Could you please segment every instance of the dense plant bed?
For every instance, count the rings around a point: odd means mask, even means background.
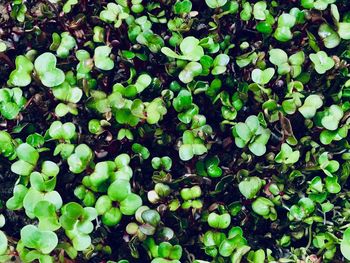
[[[281,0],[277,1],[217,0],[118,0],[114,1],[64,0],[8,0],[0,3],[0,263],[15,260],[19,262],[143,262],[161,263],[192,262],[251,262],[345,262],[350,259],[350,204],[349,200],[350,148],[348,137],[350,109],[350,2],[346,0]]]

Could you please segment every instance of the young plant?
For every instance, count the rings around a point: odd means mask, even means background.
[[[253,199],[259,192],[261,188],[265,185],[265,181],[260,179],[259,177],[253,176],[251,177],[249,177],[240,182],[238,185],[239,190],[243,196],[247,199]]]
[[[277,211],[276,211],[274,203],[270,200],[264,197],[258,197],[252,204],[252,208],[255,213],[265,218],[265,219],[269,219],[273,221],[277,219]]]
[[[36,226],[32,225],[27,225],[22,228],[20,232],[21,238],[17,245],[17,249],[21,258],[25,262],[31,262],[35,260],[39,260],[39,262],[53,262],[53,258],[49,255],[56,247],[58,243],[58,238],[56,234],[52,231],[39,230]]]
[[[94,66],[94,62],[93,58],[90,57],[90,53],[87,51],[82,49],[78,49],[75,54],[79,62],[76,67],[77,75],[76,73],[77,80],[84,79],[92,81],[91,80],[91,76],[90,72],[91,72]]]
[[[54,121],[50,126],[49,131],[48,129],[48,134],[52,139],[57,140],[60,142],[56,147],[54,151],[54,155],[56,155],[60,154],[62,158],[67,159],[72,154],[74,150],[74,146],[71,142],[77,135],[75,126],[73,123],[69,122],[63,124],[61,121]]]
[[[179,74],[179,79],[184,83],[190,83],[194,78],[202,73],[202,65],[198,62],[204,55],[204,49],[200,45],[200,41],[196,38],[191,36],[184,38],[180,45],[180,49],[181,53],[180,55],[175,52],[167,47],[163,47],[160,51],[168,57],[181,60],[182,61],[191,61],[188,63],[185,62],[182,70]],[[219,59],[217,62],[220,63]]]
[[[4,232],[0,230],[0,261],[5,262],[5,261],[9,261],[11,258],[8,254],[7,256],[8,248],[8,241],[7,237]],[[2,228],[5,224],[5,219],[4,215],[0,214],[0,228]]]
[[[350,39],[349,28],[350,30],[350,25],[349,21],[346,21],[340,22],[340,16],[338,8],[335,4],[332,4],[335,1],[331,0],[324,0],[323,3],[327,1],[331,3],[331,13],[333,19],[334,25],[334,27],[333,27],[327,23],[324,23],[319,27],[318,34],[320,36],[324,43],[325,47],[331,49],[337,47],[340,43],[342,38],[343,39],[348,40]]]
[[[25,186],[21,184],[16,184],[13,190],[13,196],[9,199],[8,199],[6,203],[6,207],[11,210],[18,210],[23,208],[23,201],[28,191],[28,190]]]
[[[52,88],[53,94],[55,97],[57,99],[64,102],[65,103],[59,103],[56,107],[55,112],[57,116],[62,117],[69,113],[76,115],[78,114],[77,105],[76,105],[80,100],[82,98],[83,92],[78,86],[77,88],[77,81],[75,77],[71,71],[66,73],[65,81],[60,85],[56,87]]]
[[[328,5],[336,2],[336,0],[302,0],[301,3],[301,4],[304,8],[308,8],[309,9],[314,8],[321,11],[327,9]]]
[[[160,51],[168,57],[177,59],[190,61],[194,62],[199,61],[204,54],[204,50],[203,49],[200,45],[200,41],[196,38],[192,36],[190,36],[183,39],[180,45],[180,49],[181,53],[180,55],[175,52],[169,48],[164,46]]]
[[[63,83],[65,79],[65,75],[64,72],[56,67],[57,61],[56,56],[51,53],[47,52],[46,52],[37,57],[34,63],[34,66],[35,70],[43,85],[47,87],[54,87],[59,85]]]
[[[150,262],[153,263],[178,263],[182,262],[180,260],[182,256],[182,247],[179,245],[172,245],[168,242],[163,242],[159,244],[157,251],[157,256]]]
[[[199,109],[197,105],[193,104],[193,100],[192,95],[188,90],[181,90],[178,94],[178,96],[174,98],[172,103],[174,108],[178,113],[178,119],[182,122],[187,124],[191,122],[193,116],[199,113]]]
[[[213,228],[218,229],[225,229],[229,227],[231,222],[231,218],[230,214],[226,213],[219,215],[217,213],[213,212],[209,214],[208,219],[208,225]]]
[[[335,63],[333,59],[327,55],[327,53],[323,51],[318,51],[320,52],[310,54],[309,56],[314,65],[315,69],[318,74],[325,74],[326,72],[334,67]]]
[[[158,53],[164,45],[164,41],[162,37],[152,32],[152,30],[143,31],[143,32],[137,36],[136,41],[140,44],[145,46],[148,47],[149,50],[154,53]]]
[[[69,170],[74,173],[77,174],[81,173],[85,170],[92,160],[93,158],[93,153],[91,149],[85,144],[79,144],[75,149],[73,154],[68,157],[67,161],[69,166]]]
[[[242,122],[237,123],[233,128],[232,132],[235,139],[235,143],[237,147],[242,148],[247,146],[252,153],[257,156],[262,156],[266,151],[266,145],[270,137],[271,133],[269,129],[262,127],[257,116],[252,115],[248,117],[244,123]]]
[[[294,220],[300,221],[305,219],[305,218],[309,216],[313,213],[315,209],[315,205],[311,199],[307,198],[303,198],[299,200],[297,204],[296,204],[291,207],[289,212],[288,215],[289,220],[293,221]]]
[[[307,119],[311,118],[315,116],[317,110],[322,107],[323,103],[323,102],[322,98],[319,95],[313,94],[311,95],[310,95],[305,99],[304,103],[298,110],[304,117],[305,118]]]
[[[275,72],[274,68],[268,68],[264,70],[258,69],[254,69],[252,72],[251,76],[253,81],[257,84],[263,87],[264,86],[270,82],[270,81],[273,77],[275,73]]]
[[[151,162],[153,169],[158,170],[170,171],[170,170],[172,166],[172,159],[168,156],[164,156],[162,157],[156,157],[152,158]]]
[[[92,221],[97,218],[97,213],[94,207],[87,207],[83,208],[79,203],[71,202],[64,205],[61,209],[61,214],[59,221],[65,231],[66,234],[71,240],[74,248],[79,251],[82,251],[88,248],[91,244],[91,237],[88,235],[92,232],[94,227]]]
[[[223,233],[218,232],[208,231],[204,234],[203,242],[205,246],[205,253],[217,260],[224,260],[229,257],[230,262],[241,262],[242,257],[248,252],[249,252],[250,248],[247,244],[247,240],[243,236],[243,230],[239,227],[232,227],[229,231],[227,236]]]
[[[53,42],[51,46],[50,45],[50,50],[55,51],[56,51],[56,53],[57,57],[62,58],[66,58],[69,56],[69,52],[76,46],[76,40],[71,36],[69,32],[64,32],[60,35],[56,33],[53,33],[52,38],[53,38]]]
[[[61,226],[59,222],[58,221],[58,217],[56,213],[56,208],[53,204],[49,202],[44,200],[37,203],[34,209],[34,214],[36,218],[38,218],[39,222],[38,227],[39,230],[48,231],[54,231],[58,230]]]
[[[199,160],[196,164],[196,170],[198,174],[202,176],[206,176],[213,177],[213,178],[220,177],[222,174],[222,170],[219,166],[220,161],[218,157],[217,156],[213,156],[202,160]]]
[[[333,177],[333,172],[334,174],[338,170],[340,166],[338,161],[334,160],[329,160],[328,152],[324,152],[318,157],[318,161],[320,169],[328,176]]]
[[[20,55],[18,56],[17,56],[15,61],[16,69],[12,71],[9,77],[8,84],[12,86],[24,87],[29,85],[31,82],[31,75],[34,68],[34,66],[31,60],[25,56],[21,55]]]
[[[161,217],[159,213],[155,210],[153,210],[146,206],[141,206],[136,210],[135,215],[135,216],[137,223],[133,222],[129,223],[126,227],[126,232],[130,235],[137,236],[139,240],[143,241],[149,236],[151,236],[155,234],[158,226],[160,223]]]
[[[330,131],[334,131],[338,129],[339,125],[340,122],[344,115],[344,113],[341,107],[337,105],[331,105],[330,107],[326,109],[322,112],[317,113],[315,117],[316,121],[316,123],[320,123],[323,127]]]
[[[66,0],[68,1],[64,4],[62,9],[65,14],[70,13],[73,7],[77,4],[78,4],[78,0]]]
[[[198,186],[194,186],[190,188],[185,188],[181,189],[180,193],[181,197],[184,201],[181,206],[184,209],[188,209],[192,208],[197,209],[201,209],[203,205],[202,201],[198,198],[200,198],[202,194],[201,188]]]
[[[42,201],[46,201],[54,205],[56,210],[60,209],[63,203],[62,199],[59,193],[53,190],[56,182],[54,178],[45,182],[40,181],[40,178],[32,178],[33,186],[30,187],[26,193],[23,199],[23,206],[25,210],[26,215],[30,218],[35,218],[35,210],[38,203]]]
[[[112,50],[111,47],[107,46],[98,46],[100,47],[96,47],[94,51],[94,63],[97,68],[105,71],[112,70],[114,67],[114,62],[111,58],[110,55]]]
[[[293,151],[293,150],[287,143],[283,143],[281,147],[281,151],[277,154],[275,158],[275,162],[280,163],[282,163],[288,165],[296,163],[299,160],[300,154],[299,150]]]
[[[199,138],[194,136],[192,132],[188,130],[187,130],[183,133],[182,142],[182,143],[179,149],[179,155],[181,160],[186,161],[187,161],[193,158],[193,156],[197,155],[201,155],[207,152],[207,149],[205,145],[203,140]]]
[[[76,187],[74,191],[74,195],[80,200],[81,200],[84,205],[88,207],[91,207],[95,205],[96,199],[94,192],[89,189],[88,189],[83,185],[79,185],[81,186]]]
[[[227,3],[227,0],[205,0],[206,4],[211,8],[214,9],[219,8],[223,6]]]
[[[333,131],[329,130],[325,130],[321,132],[320,136],[320,140],[322,144],[327,145],[331,144],[334,141],[339,141],[346,138],[348,134],[349,127],[346,125],[344,126],[339,128]]]
[[[60,121],[54,121],[50,126],[49,130],[48,131],[49,134],[52,139],[66,142],[70,142],[77,134],[76,133],[76,128],[74,124],[70,122],[64,123],[63,123]]]
[[[159,203],[160,202],[170,195],[171,191],[172,191],[170,187],[167,185],[162,183],[158,183],[156,184],[155,185],[154,190],[149,191],[147,194],[148,200],[153,204]],[[153,178],[155,179],[162,178],[167,178],[167,176],[169,177],[170,175],[159,173],[161,174],[154,174]]]
[[[122,215],[134,215],[136,211],[142,204],[142,199],[137,195],[131,192],[130,184],[128,181],[121,179],[115,181],[109,186],[108,191],[108,195],[103,195],[97,199],[95,206],[97,213],[102,216],[102,221],[105,225],[110,226],[114,226],[118,224],[122,218]],[[118,206],[113,205],[113,202],[117,202]]]
[[[3,87],[0,91],[0,116],[4,117],[5,119],[12,120],[16,118],[21,110],[23,109],[27,101],[23,96],[23,93],[21,89],[17,88],[8,89]]]
[[[278,17],[278,23],[276,31],[274,32],[274,36],[277,40],[281,42],[285,42],[289,41],[293,38],[293,34],[291,30],[294,26],[296,23],[296,19],[293,15],[286,13],[284,13]]]
[[[37,150],[33,147],[27,143],[21,143],[16,149],[16,154],[19,160],[18,160],[11,165],[11,171],[19,175],[26,176],[30,175],[36,166],[39,158],[39,154]]]
[[[283,75],[290,73],[293,78],[295,78],[299,76],[302,71],[302,66],[305,60],[305,55],[303,51],[300,51],[292,55],[288,58],[288,56],[286,52],[281,49],[271,49],[269,52],[270,57],[269,58],[270,62],[277,66],[278,68],[278,74]]]
[[[128,6],[125,1],[120,0],[116,2],[119,4],[113,3],[108,3],[106,9],[102,11],[101,10],[100,16],[99,16],[101,20],[106,22],[109,23],[114,23],[114,28],[119,28],[124,20],[128,18],[129,16],[129,10]]]
[[[285,99],[282,103],[282,107],[284,111],[288,114],[294,114],[298,108],[302,106],[302,101],[300,100],[304,97],[301,93],[297,92],[294,92],[289,95],[285,96],[286,100]]]

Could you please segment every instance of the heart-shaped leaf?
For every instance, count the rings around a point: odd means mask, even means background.
[[[34,63],[34,66],[37,73],[42,83],[47,87],[54,87],[59,85],[63,83],[65,79],[65,76],[63,71],[57,68],[56,67],[57,60],[56,58],[52,53],[46,52],[37,57]]]

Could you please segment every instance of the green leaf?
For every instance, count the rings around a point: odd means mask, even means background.
[[[75,149],[75,153],[68,157],[67,161],[69,166],[70,171],[77,174],[82,172],[85,170],[93,156],[93,153],[91,149],[85,144],[79,144]]]
[[[230,58],[225,54],[219,54],[213,61],[213,68],[211,72],[214,75],[219,75],[225,73],[226,70],[226,66],[229,62]]]
[[[20,233],[21,235],[21,241],[23,242],[24,246],[30,248],[35,249],[39,251],[44,254],[48,254],[52,252],[58,244],[58,240],[57,236],[54,232],[50,231],[43,231],[39,230],[36,226],[32,225],[27,225],[22,228]]]
[[[246,142],[248,142],[250,140],[251,136],[251,131],[246,123],[237,123],[234,128],[234,132],[243,140]]]
[[[110,47],[106,46],[100,46],[95,48],[94,55],[95,66],[100,69],[103,70],[107,70],[105,71],[112,70],[114,67],[114,61],[109,57],[112,50]]]
[[[3,102],[5,103],[1,103],[0,106],[1,115],[5,118],[11,120],[16,118],[20,111],[20,109],[16,103],[12,102]]]
[[[208,221],[209,226],[215,228],[220,229],[224,229],[228,228],[231,222],[231,218],[230,214],[226,213],[221,215],[219,215],[213,212],[209,214]]]
[[[137,209],[141,206],[142,206],[142,201],[141,197],[135,194],[131,193],[122,201],[120,203],[120,210],[122,214],[127,215],[134,215]]]
[[[14,186],[13,195],[10,199],[8,199],[6,203],[6,207],[11,210],[18,210],[22,208],[23,206],[23,200],[25,197],[28,191],[28,189],[23,185],[19,184]]]
[[[299,159],[300,155],[300,153],[298,150],[294,151],[292,149],[287,143],[283,143],[281,147],[281,151],[276,155],[275,160],[277,163],[292,164],[296,163]]]
[[[27,162],[22,160],[19,160],[15,162],[11,165],[11,171],[19,175],[26,176],[30,175],[30,174],[34,168],[35,167],[31,164]]]
[[[173,105],[174,109],[178,112],[180,112],[190,107],[192,103],[192,97],[191,93],[187,90],[181,90],[176,98],[173,99]]]
[[[175,52],[169,48],[167,47],[162,47],[161,50],[162,53],[168,57],[180,59],[182,57],[179,55]]]
[[[225,5],[227,1],[228,0],[205,0],[206,4],[211,8],[213,9],[221,7]]]
[[[252,80],[256,83],[262,85],[264,85],[268,83],[272,78],[275,72],[276,71],[272,68],[268,68],[264,70],[258,69],[254,69],[252,72]]]
[[[187,161],[193,158],[194,155],[192,145],[186,144],[184,144],[180,146],[179,151],[180,159],[184,161]]]
[[[343,236],[343,237],[340,244],[340,249],[343,256],[348,260],[350,260],[350,228],[348,228],[344,231]]]
[[[322,119],[321,122],[324,127],[329,130],[333,131],[337,129],[339,125],[339,123],[342,118],[344,114],[342,109],[340,106],[336,105],[332,105],[329,109],[325,111],[325,115]]]
[[[327,53],[323,51],[320,51],[315,54],[316,53],[314,53],[309,56],[312,62],[314,63],[315,69],[319,74],[323,74],[327,71],[334,67],[335,63],[333,59],[330,57],[328,57]]]
[[[278,21],[278,27],[285,27],[290,28],[294,26],[296,22],[296,18],[292,15],[291,14],[283,13],[283,14],[279,16]]]
[[[322,39],[324,43],[325,47],[330,48],[328,49],[334,48],[339,45],[341,40],[339,36],[328,24],[324,23],[319,27],[318,34]]]
[[[192,36],[187,36],[189,37],[184,38],[180,45],[180,49],[183,55],[179,55],[170,49],[164,46],[161,50],[162,53],[169,57],[178,59],[187,60],[194,62],[199,61],[204,54],[204,50],[203,49],[199,44],[199,40],[196,38]]]
[[[305,59],[305,55],[303,51],[300,51],[294,54],[289,57],[289,62],[293,65],[302,65]]]
[[[56,67],[57,60],[56,58],[52,53],[46,52],[37,57],[34,63],[35,70],[37,71],[39,77],[43,84],[47,87],[54,87],[59,85],[63,83],[65,79],[65,75],[63,71],[57,68]]]
[[[18,56],[17,56],[15,61],[16,69],[10,73],[8,84],[9,83],[13,86],[24,87],[30,84],[31,82],[31,74],[33,70],[34,67],[32,62],[26,57],[22,55]]]
[[[267,6],[266,2],[264,1],[258,1],[260,2],[256,2],[253,7],[253,14],[255,19],[260,20],[264,20],[266,19],[266,15],[265,13]]]
[[[31,146],[36,147],[42,146],[45,142],[45,141],[44,137],[40,134],[36,133],[32,133],[34,134],[30,134],[26,139],[26,142],[31,145]]]
[[[288,56],[286,52],[281,49],[271,49],[269,52],[269,58],[270,62],[274,64],[275,65],[279,66],[280,65],[288,62]]]
[[[76,46],[76,42],[74,38],[68,33],[70,32],[63,32],[61,35],[61,41],[56,51],[57,55],[57,57],[62,58],[67,58],[71,49],[72,49]]]
[[[62,207],[62,202],[63,202],[61,197],[58,192],[54,191],[49,192],[45,193],[40,192],[34,188],[30,188],[27,193],[23,200],[23,206],[28,217],[33,218],[35,217],[34,212],[35,207],[38,202],[43,201],[47,201],[53,204],[56,208],[56,210]]]
[[[120,202],[124,200],[131,192],[131,187],[129,181],[121,179],[118,179],[112,183],[108,188],[108,195],[111,200]]]
[[[189,62],[185,67],[180,73],[179,75],[179,79],[184,83],[186,84],[191,82],[194,78],[202,73],[202,69],[203,69],[201,64],[197,62]]]
[[[346,22],[342,22],[338,24],[338,33],[340,37],[341,38],[346,40],[350,40],[350,23]]]
[[[249,143],[248,147],[251,152],[255,155],[257,156],[261,156],[265,154],[266,152],[266,146],[263,144],[259,142],[254,142],[250,144]]]
[[[105,213],[102,217],[102,223],[108,226],[114,226],[119,223],[122,217],[122,214],[118,207],[113,207]]]
[[[192,2],[189,0],[182,0],[184,1],[179,1],[175,3],[174,8],[174,13],[177,14],[189,13],[191,11],[192,7]]]
[[[252,207],[253,211],[259,215],[264,216],[268,216],[270,212],[270,208],[274,206],[274,204],[268,199],[264,197],[259,197],[252,203]]]
[[[339,183],[338,182],[338,177],[334,176],[327,176],[325,180],[325,182],[326,188],[329,193],[336,194],[340,192],[341,191],[341,187]]]
[[[2,254],[3,256],[6,252],[8,248],[8,241],[6,236],[3,231],[0,230],[0,259]]]
[[[245,180],[240,182],[238,186],[240,191],[242,195],[244,195],[246,199],[251,199],[255,197],[256,195],[260,190],[263,185],[263,181],[258,177],[254,176],[255,177],[249,177]]]
[[[38,230],[39,229],[41,230],[54,231],[60,228],[61,226],[58,221],[58,218],[56,212],[56,207],[51,203],[47,201],[41,201],[36,204],[36,205],[34,209],[34,214],[39,220]]]
[[[26,162],[34,166],[35,166],[39,158],[39,154],[37,150],[33,147],[27,143],[22,143],[22,144],[18,146],[16,150],[18,158],[21,160]]]
[[[192,147],[193,153],[196,155],[201,155],[207,152],[207,149],[205,145],[203,144],[197,143],[199,144],[193,144]]]
[[[309,95],[305,100],[303,106],[298,109],[298,110],[304,117],[308,119],[314,117],[316,113],[317,109],[321,108],[323,104],[323,101],[319,95],[313,94],[311,95]]]
[[[66,12],[66,14],[71,12],[73,6],[77,4],[78,4],[78,0],[68,0],[64,5],[62,9],[65,14]]]

